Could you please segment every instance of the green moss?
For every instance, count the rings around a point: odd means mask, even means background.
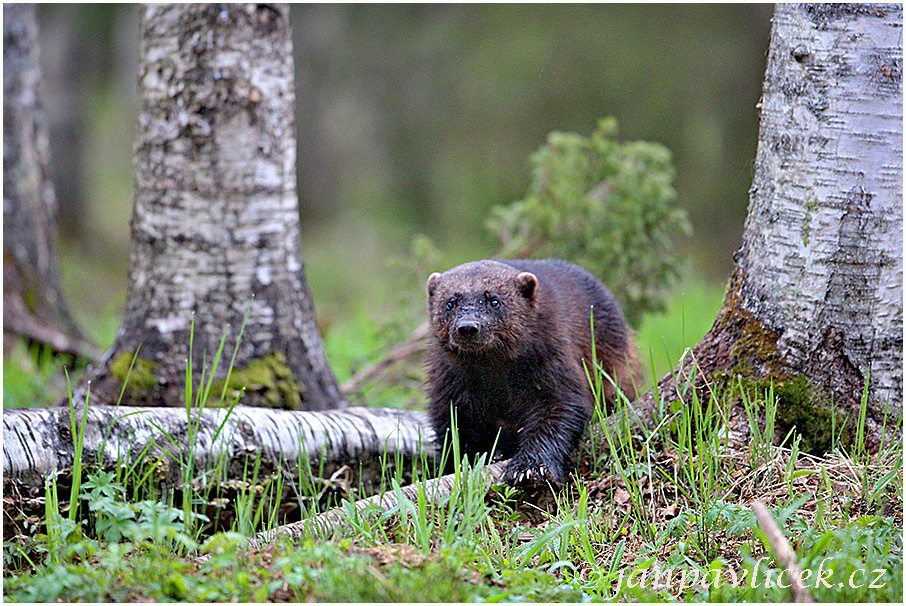
[[[843,411],[832,411],[831,398],[804,375],[794,375],[784,368],[777,346],[779,335],[740,307],[737,292],[731,285],[727,300],[733,315],[726,321],[738,323],[740,327],[739,336],[735,340],[730,352],[730,369],[714,374],[717,397],[723,398],[737,393],[740,383],[753,402],[763,399],[765,393],[772,387],[777,406],[777,424],[784,434],[795,426],[797,434],[801,435],[800,450],[820,455],[832,449],[835,437],[846,444],[850,434],[840,435],[847,418]]]
[[[736,378],[737,386],[741,384],[751,402],[762,403],[766,393],[772,388],[777,408],[776,419],[779,437],[783,437],[792,428],[801,438],[799,449],[810,454],[823,455],[839,444],[846,445],[851,444],[851,431],[842,431],[849,424],[843,411],[832,410],[830,398],[802,374],[784,379],[771,376],[762,379]]]
[[[157,382],[155,374],[158,364],[145,358],[136,357],[134,364],[132,362],[133,354],[126,352],[122,352],[114,358],[110,366],[110,372],[122,383],[126,383],[126,393],[132,398],[141,400],[149,397]],[[130,364],[132,367],[130,373]]]
[[[734,344],[730,354],[731,366],[733,374],[750,375],[753,369],[763,369],[764,374],[782,377],[782,370],[781,357],[777,351],[776,346],[779,335],[764,325],[747,312],[737,311],[744,322],[740,335]]]
[[[257,405],[265,405],[270,407],[297,410],[302,408],[302,398],[305,390],[303,385],[296,380],[291,370],[286,363],[285,353],[277,351],[264,357],[253,360],[243,368],[232,370],[224,402],[212,401],[210,406],[227,405],[239,395],[239,391],[244,387],[247,395],[256,395]],[[224,381],[217,381],[212,388],[212,393],[218,396],[223,391]]]
[[[774,392],[778,402],[778,422],[789,429],[794,427],[802,437],[801,450],[816,454],[824,454],[833,448],[834,433],[846,446],[850,442],[848,433],[841,433],[846,420],[846,416],[832,409],[830,399],[825,393],[808,381],[803,374],[791,380],[776,384]]]

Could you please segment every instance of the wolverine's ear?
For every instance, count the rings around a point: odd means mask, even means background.
[[[429,299],[433,296],[435,290],[438,282],[441,276],[440,273],[435,272],[430,275],[427,281],[427,292]]]
[[[517,287],[522,294],[529,299],[533,299],[537,285],[537,279],[535,275],[529,272],[522,272],[517,275],[515,279]]]

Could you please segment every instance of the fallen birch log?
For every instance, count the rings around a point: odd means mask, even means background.
[[[348,517],[344,507],[336,507],[313,517],[277,527],[272,530],[258,533],[249,539],[248,547],[256,549],[283,536],[290,536],[293,540],[311,535],[326,538],[335,530],[348,524]],[[387,492],[356,501],[354,505],[357,516],[370,509],[383,512],[388,511],[400,502],[396,491]],[[434,503],[451,494],[455,487],[455,473],[424,481],[424,489],[427,502]],[[487,486],[502,482],[503,472],[508,460],[490,464],[482,468],[483,479]],[[400,491],[403,497],[414,503],[418,502],[419,482],[404,486]]]
[[[382,458],[410,461],[419,456],[423,445],[430,446],[432,438],[424,413],[409,410],[356,407],[326,411],[293,411],[237,406],[231,412],[221,407],[193,412],[195,465],[200,468],[209,467],[225,456],[228,462],[236,457],[261,455],[262,459],[294,465],[298,460],[308,460],[316,471],[321,463],[328,470],[344,465],[380,469]],[[122,462],[135,463],[141,456],[160,458],[175,478],[179,477],[180,458],[188,449],[190,430],[186,409],[97,406],[88,409],[84,433],[82,462],[88,464],[97,462],[106,467]],[[74,452],[71,415],[67,407],[41,409],[4,409],[3,414],[3,481],[42,487],[45,478],[57,471],[72,468]],[[75,415],[77,432],[83,414],[77,409]],[[433,447],[426,449],[429,460],[433,460]]]

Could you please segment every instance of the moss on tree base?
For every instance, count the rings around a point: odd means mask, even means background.
[[[239,396],[244,387],[246,394],[256,394],[260,396],[260,404],[273,408],[301,410],[305,389],[304,385],[298,382],[286,362],[285,353],[276,351],[266,356],[253,360],[242,369],[233,369],[229,377],[229,381],[223,401],[218,400],[210,402],[211,406],[226,406]],[[223,391],[225,381],[216,381],[212,387],[212,392],[217,398]]]
[[[242,368],[234,368],[230,374],[229,381],[223,400],[219,399],[224,392],[224,380],[215,381],[211,387],[211,397],[206,406],[218,407],[227,406],[235,400],[244,388],[243,403],[281,409],[302,410],[306,389],[297,379],[287,364],[284,352],[276,351],[266,356],[254,359]],[[133,405],[154,405],[161,394],[155,393],[162,379],[158,375],[160,368],[159,364],[149,359],[136,356],[133,364],[133,353],[123,352],[114,357],[109,367],[110,373],[117,381],[120,389],[125,385],[123,393],[125,400]],[[166,405],[176,405],[172,401]]]
[[[110,364],[110,372],[119,382],[121,386],[125,384],[124,394],[132,400],[140,402],[149,401],[152,397],[153,391],[157,383],[156,372],[159,364],[151,360],[136,356],[133,364],[133,354],[124,351],[116,356]]]
[[[768,392],[772,389],[777,408],[776,422],[779,429],[778,438],[782,439],[793,427],[801,437],[800,450],[814,454],[822,454],[828,451],[837,443],[847,445],[852,442],[852,422],[847,422],[849,416],[842,410],[834,410],[831,396],[803,374],[794,372],[784,364],[777,347],[780,335],[768,327],[753,314],[742,308],[739,294],[740,276],[737,272],[731,280],[724,306],[717,323],[724,327],[723,337],[728,343],[725,369],[713,373],[715,392],[719,398],[736,398],[736,405],[741,403],[739,393],[740,387],[745,391],[747,398],[763,407]],[[722,330],[714,331],[717,326],[711,330],[721,335]]]

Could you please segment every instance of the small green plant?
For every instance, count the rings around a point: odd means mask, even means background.
[[[60,365],[64,366],[72,363],[71,356],[55,355],[51,347],[45,345],[32,343],[27,345],[23,339],[15,339],[9,351],[4,350],[3,361],[3,406],[7,408],[21,408],[45,406],[61,396],[53,386],[58,381]]]
[[[766,477],[770,478],[774,468],[769,464],[777,458],[785,444],[792,438],[795,440],[794,451],[791,457],[793,467],[798,456],[798,446],[800,439],[797,435],[794,439],[794,429],[790,429],[779,444],[775,444],[777,437],[776,431],[779,399],[775,395],[774,387],[772,381],[762,395],[757,392],[751,395],[744,386],[741,378],[737,376],[737,383],[749,426],[750,438],[750,454],[752,468],[763,470]],[[759,419],[762,411],[764,418],[763,422],[764,428],[760,428]],[[792,475],[792,465],[788,469],[788,476]],[[789,477],[790,481],[795,478]]]

